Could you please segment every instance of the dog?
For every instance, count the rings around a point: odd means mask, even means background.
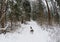
[[[33,33],[34,31],[30,25],[30,32]]]

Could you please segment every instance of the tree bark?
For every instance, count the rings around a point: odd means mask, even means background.
[[[2,0],[1,7],[1,17],[0,22],[1,20],[1,25],[2,27],[0,28],[4,28],[5,20],[6,9],[6,5],[5,1],[7,0]]]
[[[45,0],[47,5],[48,11],[48,24],[51,25],[51,18],[50,11],[47,0]]]

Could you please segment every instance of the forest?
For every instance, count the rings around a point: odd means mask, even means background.
[[[53,26],[60,26],[60,6],[59,8],[60,4],[60,1],[58,0],[0,0],[0,27],[1,31],[0,29],[1,32],[5,32],[7,30],[8,31],[10,29],[13,30],[17,25],[17,27],[21,25],[20,24],[26,24],[26,21],[31,21],[32,20],[37,21],[37,23],[41,26],[45,25],[48,27],[46,28]],[[18,23],[19,22],[19,25]],[[9,29],[8,29],[8,28],[9,28]]]
[[[60,0],[0,0],[0,42],[60,42]]]

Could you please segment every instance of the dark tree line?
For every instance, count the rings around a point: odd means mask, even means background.
[[[26,21],[30,21],[31,19],[36,21],[40,23],[39,24],[43,25],[43,24],[47,23],[48,25],[52,25],[52,22],[59,24],[59,15],[57,5],[60,6],[60,1],[58,0],[55,1],[55,2],[52,0],[50,0],[52,6],[50,7],[49,8],[49,4],[48,0],[44,0],[46,4],[47,5],[44,4],[42,0],[38,0],[35,2],[36,1],[31,2],[28,0],[6,0],[8,1],[4,0],[0,0],[0,26],[1,28],[5,28],[6,26],[7,23],[8,25],[8,21],[10,23],[11,27],[9,28],[13,28],[13,24],[15,23],[15,26],[17,22],[25,23]],[[57,3],[56,4],[56,2],[57,2]]]

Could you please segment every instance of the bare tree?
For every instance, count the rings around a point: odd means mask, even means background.
[[[0,20],[2,28],[6,27],[5,26],[4,23],[5,25],[5,17],[6,11],[6,7],[7,3],[6,5],[6,0],[1,0],[1,12],[0,10],[1,14],[0,16],[1,16]]]
[[[45,0],[47,5],[48,13],[48,24],[51,25],[51,18],[50,11],[47,0]]]

